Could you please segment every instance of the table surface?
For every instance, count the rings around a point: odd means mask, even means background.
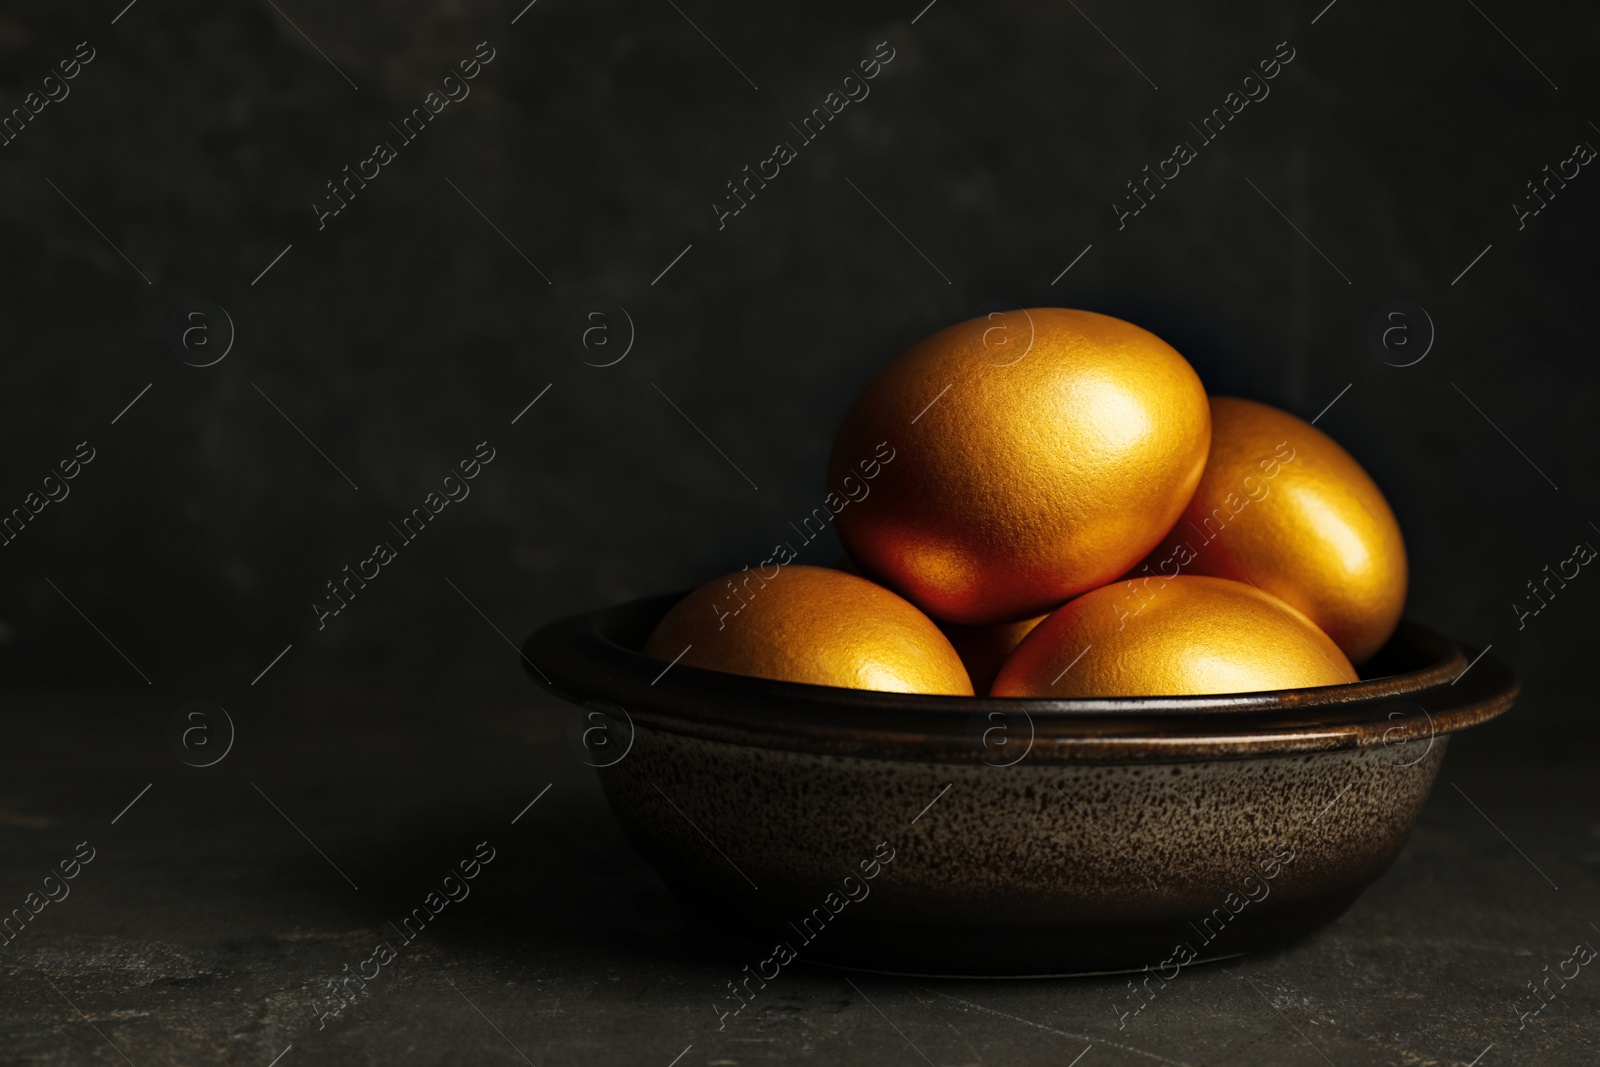
[[[1600,975],[1581,969],[1535,1016],[1527,984],[1558,970],[1580,941],[1600,945],[1600,834],[1590,732],[1519,729],[1516,714],[1456,738],[1421,822],[1396,863],[1335,925],[1284,949],[1187,970],[1122,1030],[1111,1006],[1126,978],[1007,981],[907,980],[794,964],[722,1030],[713,1007],[747,954],[706,934],[624,841],[593,775],[569,750],[564,709],[539,693],[518,707],[436,698],[424,708],[325,694],[231,716],[238,734],[227,756],[211,768],[186,767],[167,744],[170,702],[35,690],[8,694],[6,769],[0,789],[0,909],[24,908],[52,868],[78,853],[94,857],[0,949],[0,1064],[506,1064],[686,1067],[755,1064],[1105,1065],[1110,1064],[1592,1064],[1600,1061]],[[408,944],[391,927],[442,887],[450,866],[493,849],[468,889]],[[354,1002],[332,1016],[327,981],[361,970],[383,941],[398,949]]]

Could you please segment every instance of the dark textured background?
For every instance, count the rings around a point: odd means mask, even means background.
[[[1512,204],[1541,169],[1600,139],[1592,79],[1600,10],[1482,0],[1227,5],[978,2],[716,5],[704,0],[310,3],[97,0],[0,6],[0,110],[8,111],[86,38],[98,55],[0,156],[1,513],[86,439],[98,456],[0,555],[0,910],[11,908],[84,839],[101,857],[0,956],[0,1064],[452,1064],[1016,1064],[1594,1064],[1600,979],[1587,973],[1522,1032],[1518,998],[1600,920],[1600,829],[1592,682],[1600,578],[1583,573],[1520,632],[1512,606],[1528,581],[1600,535],[1594,480],[1596,183],[1591,165],[1519,233]],[[1511,662],[1526,684],[1514,713],[1457,739],[1417,831],[1391,870],[1341,921],[1304,943],[1196,972],[1128,1033],[1108,1008],[1124,981],[928,984],[798,967],[772,1000],[725,1031],[708,1008],[745,959],[699,928],[622,839],[591,774],[569,751],[563,707],[528,684],[509,642],[562,615],[691,584],[757,559],[820,499],[831,434],[856,390],[907,342],[998,303],[1090,307],[1150,327],[1189,357],[1212,390],[1257,397],[1313,418],[1347,446],[1389,493],[1411,547],[1411,615]],[[335,1027],[315,1026],[323,988],[482,838],[502,853],[476,892]],[[825,133],[719,233],[711,202],[883,40],[897,57]],[[1297,58],[1144,212],[1119,233],[1111,202],[1284,39]],[[311,602],[484,439],[498,458],[321,633]],[[321,233],[311,202],[483,40],[495,61]],[[173,309],[194,299],[222,305],[238,329],[228,358],[206,369],[183,364],[164,337]],[[193,699],[226,706],[239,732],[226,763],[184,767],[166,734],[175,708]],[[1438,341],[1419,365],[1391,367],[1365,341],[1372,311],[1400,299],[1427,309]],[[627,309],[637,340],[624,361],[573,345],[571,324],[600,303]],[[829,563],[837,545],[818,541],[801,560]]]
[[[1214,390],[1262,398],[1310,418],[1353,383],[1320,424],[1368,466],[1399,512],[1412,555],[1411,615],[1502,654],[1524,674],[1526,719],[1593,712],[1546,699],[1588,678],[1600,584],[1584,575],[1521,633],[1510,605],[1528,581],[1594,532],[1592,458],[1595,177],[1587,169],[1520,233],[1511,206],[1525,182],[1587,138],[1597,12],[1579,5],[1337,4],[1270,5],[938,3],[913,26],[917,3],[717,6],[541,0],[510,26],[521,4],[409,3],[328,6],[140,0],[111,26],[120,5],[7,4],[0,26],[7,108],[86,38],[99,55],[0,157],[5,509],[86,438],[99,457],[0,557],[1,666],[10,679],[145,690],[143,681],[62,597],[64,593],[172,701],[198,697],[244,708],[341,685],[454,702],[524,698],[520,663],[458,589],[514,641],[552,617],[694,583],[757,558],[822,497],[824,463],[835,426],[858,386],[907,342],[1000,301],[1085,307],[1132,319],[1175,344]],[[484,438],[499,458],[350,608],[319,633],[310,602]],[[311,201],[483,39],[497,58],[346,211],[317,233]],[[710,202],[882,40],[898,52],[856,103],[720,233]],[[1149,208],[1118,233],[1111,201],[1283,39],[1297,58]],[[213,368],[184,366],[163,339],[169,313],[191,298],[221,303],[238,326],[234,351]],[[1381,363],[1363,339],[1373,309],[1402,298],[1427,308],[1439,338],[1423,363],[1401,370]],[[567,327],[593,298],[626,307],[638,335],[628,359],[606,370],[584,365]],[[356,484],[356,491],[259,395],[264,392]],[[1555,489],[1462,396],[1465,392],[1560,489]],[[1338,268],[1336,272],[1250,185],[1255,183]],[[248,683],[289,643],[295,646],[253,690]],[[801,559],[827,563],[835,549],[818,542]],[[154,386],[114,427],[109,421],[149,382]],[[509,421],[549,383],[553,388],[515,426]],[[687,414],[760,489],[717,455]]]

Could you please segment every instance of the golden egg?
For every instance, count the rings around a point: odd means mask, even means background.
[[[1243,583],[1212,577],[1184,576],[1175,578],[1120,582],[1087,593],[1057,610],[1027,636],[1003,666],[990,691],[994,697],[1046,697],[1161,696],[1252,692],[1334,685],[1358,680],[1353,667],[1338,646],[1303,614],[1277,598]]]
[[[1178,574],[1208,575],[1250,582],[1299,609],[1331,637],[1354,663],[1363,663],[1389,639],[1402,615],[1408,576],[1405,548],[1398,524],[1384,496],[1362,467],[1332,439],[1302,420],[1270,406],[1237,398],[1213,397],[1210,457],[1199,486],[1173,531],[1129,577]]]
[[[906,599],[864,578],[821,566],[774,566],[770,576],[762,569],[741,571],[701,586],[673,607],[656,627],[642,650],[646,656],[708,669],[772,679],[849,688],[925,694],[973,695],[973,688],[957,653],[933,622]]]
[[[1000,668],[1024,637],[1047,616],[1041,615],[1016,622],[982,625],[940,624],[940,628],[957,652],[966,668],[976,693],[987,693]]]
[[[1087,311],[1036,307],[975,319],[946,328],[908,348],[870,383],[848,414],[835,441],[829,468],[830,487],[849,494],[870,469],[876,476],[869,489],[840,512],[836,524],[841,541],[865,574],[895,589],[940,621],[982,625],[1029,618],[1122,574],[1154,547],[1176,520],[1200,479],[1210,439],[1209,413],[1202,383],[1182,356],[1158,337],[1125,321]]]

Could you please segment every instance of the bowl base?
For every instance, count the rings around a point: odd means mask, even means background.
[[[1102,977],[1142,973],[1143,967],[1136,968],[1128,967],[1104,970],[1074,970],[1045,973],[996,974],[992,973],[963,974],[899,970],[831,962],[808,957],[800,957],[806,962],[832,970],[892,977],[955,981],[1015,981]],[[1197,958],[1184,966],[1227,961],[1245,956],[1249,952],[1235,952]]]
[[[1150,972],[1168,982],[1184,967],[1234,958],[1300,938],[1334,921],[1354,903],[1364,886],[1326,896],[1251,908],[1233,917],[1225,928],[1214,931],[1203,925],[1204,914],[1187,921],[1088,924],[1075,927],[1013,929],[852,921],[842,917],[804,944],[782,918],[752,909],[721,906],[704,914],[706,920],[760,951],[771,953],[778,942],[791,946],[798,960],[842,970],[910,977],[956,979],[1027,979],[1101,976]]]

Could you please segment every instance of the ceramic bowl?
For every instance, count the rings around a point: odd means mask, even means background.
[[[665,664],[637,652],[677,595],[642,600],[549,624],[527,640],[524,657],[539,684],[578,706],[572,736],[593,766],[628,839],[687,904],[761,948],[760,968],[787,956],[868,970],[941,976],[1037,976],[1140,970],[1174,973],[1189,963],[1232,956],[1294,938],[1334,919],[1391,864],[1423,808],[1452,734],[1509,709],[1519,686],[1510,669],[1408,620],[1356,683],[1315,689],[1173,698],[1011,699],[906,695],[787,683]]]

